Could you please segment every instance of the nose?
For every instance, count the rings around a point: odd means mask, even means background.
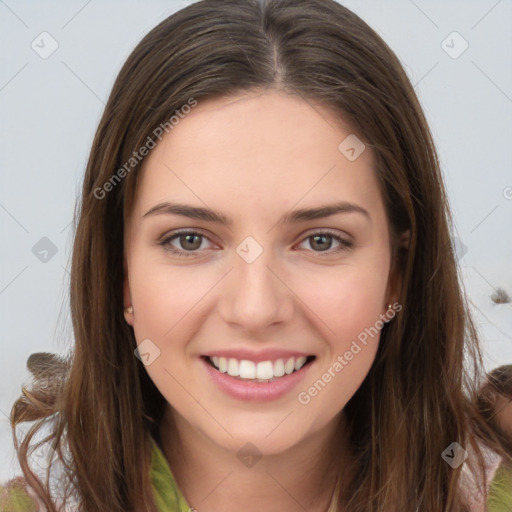
[[[282,275],[277,259],[273,257],[271,250],[262,249],[261,254],[253,261],[242,253],[235,253],[233,259],[233,268],[226,277],[221,299],[220,312],[225,322],[236,326],[254,334],[261,333],[268,327],[289,321],[293,314],[293,294]]]

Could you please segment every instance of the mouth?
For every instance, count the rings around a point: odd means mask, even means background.
[[[238,360],[234,358],[201,356],[203,360],[218,372],[222,374],[226,374],[236,380],[262,384],[277,381],[290,375],[301,371],[313,362],[317,357],[313,355],[308,356],[292,357],[256,362],[245,359]]]

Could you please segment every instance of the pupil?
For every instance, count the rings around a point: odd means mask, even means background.
[[[194,238],[199,239],[199,237],[198,235],[190,234],[186,234],[185,236],[184,234],[185,244],[185,248],[187,243],[193,243],[191,244],[195,247],[189,247],[189,249],[194,249],[198,248],[197,245],[197,241],[195,245],[194,243],[189,241],[189,238]]]
[[[313,236],[314,242],[314,244],[316,244],[318,239],[322,239],[324,240],[331,237],[328,235],[316,235],[318,236]],[[319,247],[320,250],[325,250],[329,248],[330,247]],[[328,243],[327,245],[329,245]]]

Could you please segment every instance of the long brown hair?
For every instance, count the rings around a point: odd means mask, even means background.
[[[70,297],[75,347],[63,378],[53,387],[26,389],[12,409],[12,425],[57,414],[52,440],[78,492],[84,510],[117,512],[155,510],[149,474],[152,434],[159,425],[165,401],[134,354],[136,343],[133,331],[123,318],[123,237],[125,221],[132,208],[141,161],[130,160],[148,141],[176,112],[191,101],[275,88],[325,106],[344,119],[374,152],[378,177],[395,243],[394,254],[402,274],[401,313],[383,329],[376,359],[366,379],[346,406],[350,441],[357,458],[358,471],[350,486],[349,511],[468,511],[459,483],[461,467],[453,469],[440,456],[454,440],[476,456],[470,460],[476,476],[484,479],[484,462],[474,432],[486,432],[487,426],[477,410],[475,397],[483,368],[478,341],[461,288],[451,237],[451,219],[433,139],[413,87],[396,56],[374,30],[352,12],[333,0],[202,0],[174,13],[149,32],[131,53],[117,77],[92,144],[75,221]],[[17,448],[24,475],[50,511],[56,510],[48,492],[26,465],[29,436]],[[399,252],[395,241],[408,228],[412,234],[408,251]],[[61,452],[65,444],[70,457]]]

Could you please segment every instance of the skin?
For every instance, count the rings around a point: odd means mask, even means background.
[[[495,408],[497,412],[496,418],[498,425],[503,432],[507,435],[512,437],[512,401],[510,397],[506,397],[503,395],[498,395],[497,398]]]
[[[202,101],[168,133],[144,161],[133,210],[126,227],[124,302],[135,310],[124,314],[139,343],[148,338],[160,349],[160,355],[145,369],[168,402],[161,433],[164,451],[179,486],[190,505],[199,511],[326,511],[340,466],[350,473],[351,454],[343,435],[343,408],[367,375],[376,353],[380,336],[375,336],[306,406],[296,398],[325,373],[365,328],[372,326],[397,298],[397,278],[392,265],[389,226],[373,165],[375,157],[368,146],[355,161],[349,161],[337,147],[352,131],[326,108],[283,93],[268,92]],[[283,398],[268,402],[245,402],[226,395],[213,384],[199,357],[208,351],[242,347],[257,351],[266,347],[300,350],[317,356],[305,380]],[[357,204],[370,214],[343,213],[294,225],[276,225],[277,219],[291,210],[318,206],[342,200]],[[165,200],[214,209],[234,219],[231,228],[215,223],[166,214],[144,216],[151,208]],[[177,257],[157,242],[180,228],[193,228],[206,237],[188,242],[177,237],[167,245],[185,251],[196,242],[195,257]],[[253,263],[247,263],[235,250],[247,236],[252,236],[264,251]],[[334,252],[341,244],[332,238],[315,245],[310,237],[327,228],[354,244],[350,249]],[[253,467],[245,467],[236,454],[248,441],[255,445],[262,457]],[[335,441],[338,422],[342,433]],[[339,455],[332,449],[339,444]]]

